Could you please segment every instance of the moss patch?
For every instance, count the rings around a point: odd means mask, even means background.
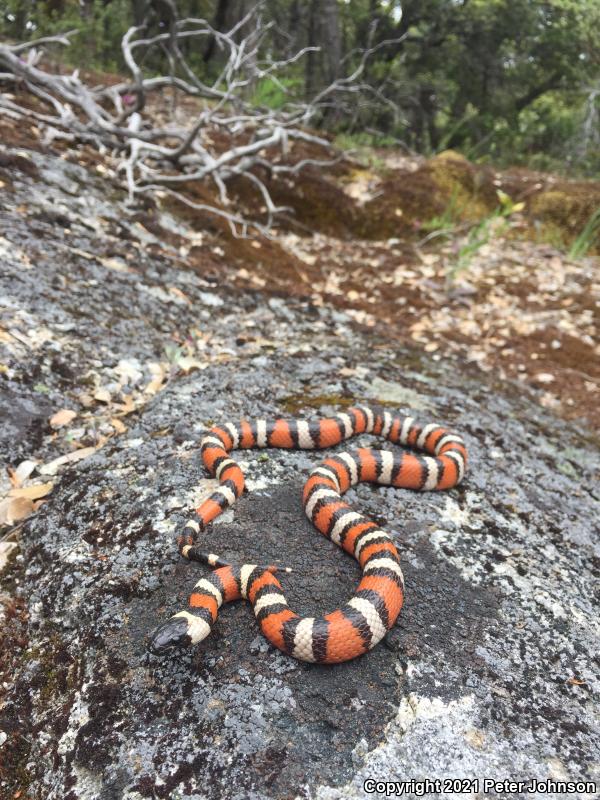
[[[349,407],[353,405],[357,402],[354,398],[343,397],[339,395],[321,395],[295,394],[280,400],[281,407],[288,413],[295,414],[299,411],[309,408],[314,409],[320,409],[324,406]]]
[[[497,188],[494,184],[494,172],[487,167],[482,167],[471,164],[465,157],[454,151],[449,150],[441,153],[427,162],[423,169],[429,174],[443,196],[448,202],[452,199],[455,204],[458,216],[465,221],[475,221],[487,215],[498,206]]]
[[[477,167],[455,151],[446,151],[429,160],[415,171],[401,171],[380,185],[378,197],[365,204],[359,230],[364,238],[375,239],[398,237],[412,237],[419,234],[424,223],[445,213],[451,205],[457,221],[476,221],[490,214],[499,205],[493,173],[489,168]]]
[[[592,182],[571,182],[563,181],[550,188],[542,190],[530,197],[527,206],[528,218],[538,237],[551,241],[558,239],[569,245],[582,231],[592,216],[600,207],[600,185]],[[600,253],[600,242],[597,237],[589,252]]]

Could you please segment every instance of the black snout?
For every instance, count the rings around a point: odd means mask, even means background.
[[[180,618],[173,618],[157,628],[151,635],[149,641],[148,648],[153,654],[158,655],[163,653],[169,649],[179,647],[188,647],[191,643],[191,639],[187,632],[188,628],[188,623],[186,619],[182,617]]]

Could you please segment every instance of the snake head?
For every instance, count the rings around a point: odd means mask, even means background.
[[[147,648],[155,655],[159,655],[170,649],[180,647],[187,647],[192,643],[192,639],[188,631],[189,626],[188,621],[185,617],[179,616],[175,616],[157,628],[152,634]]]

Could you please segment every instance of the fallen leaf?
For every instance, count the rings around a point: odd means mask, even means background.
[[[50,425],[55,428],[60,428],[72,421],[77,415],[76,411],[69,409],[62,409],[54,414],[50,419]]]
[[[101,387],[101,388],[97,389],[94,395],[94,399],[100,402],[106,403],[110,403],[111,399],[111,396],[107,389]]]
[[[103,258],[97,257],[97,260],[105,267],[114,271],[128,273],[133,271],[121,259],[115,258]]]
[[[20,486],[20,482],[17,477],[15,470],[11,466],[7,466],[6,470],[11,484],[13,488],[17,488]]]
[[[212,361],[219,363],[225,363],[235,358],[235,354],[224,352],[215,355]],[[204,369],[208,366],[208,362],[199,362],[198,369]]]
[[[18,488],[31,475],[40,462],[36,460],[25,460],[19,464],[15,470],[9,469],[9,477],[14,488]]]
[[[117,433],[124,433],[127,429],[127,428],[117,417],[111,419],[111,424]]]
[[[131,394],[123,394],[123,402],[118,408],[118,412],[119,416],[125,416],[135,411],[136,407]]]
[[[201,370],[205,369],[209,366],[208,362],[204,361],[200,361],[191,357],[185,356],[180,358],[177,362],[177,366],[186,374],[195,369]]]
[[[475,729],[470,729],[466,731],[465,736],[466,741],[474,748],[479,749],[483,749],[485,742],[485,736],[482,730]]]
[[[359,323],[369,327],[374,327],[376,323],[376,320],[374,316],[364,311],[355,309],[346,309],[345,312],[347,315]]]
[[[188,296],[181,290],[177,287],[168,287],[168,291],[175,296],[181,299],[190,305],[192,302]]]
[[[114,370],[118,374],[121,385],[131,384],[134,385],[140,381],[143,375],[139,362],[135,359],[121,359],[118,363]]]
[[[0,502],[0,526],[10,526],[31,514],[34,508],[33,501],[27,498],[12,498],[10,497]]]
[[[96,447],[87,447],[80,449],[59,457],[43,465],[39,469],[40,473],[46,475],[55,475],[59,467],[69,463],[73,463],[86,458],[96,452]]]
[[[163,385],[165,378],[165,368],[160,364],[153,363],[149,365],[150,370],[154,376],[143,392],[153,395],[157,393]]]
[[[7,541],[5,542],[0,542],[0,574],[7,565],[11,554],[18,546],[16,542]]]
[[[35,500],[46,496],[52,489],[54,485],[52,482],[41,484],[37,484],[26,487],[16,488],[9,491],[9,497],[26,498],[31,500]]]
[[[66,248],[71,252],[84,258],[88,260],[93,260],[97,257],[91,253],[82,250],[77,248],[71,247]]]
[[[560,400],[556,396],[549,392],[545,392],[540,399],[540,404],[547,408],[552,408],[556,409],[560,407]]]

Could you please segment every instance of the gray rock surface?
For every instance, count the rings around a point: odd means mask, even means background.
[[[432,360],[359,329],[342,313],[314,307],[307,301],[236,292],[189,272],[148,231],[140,231],[120,196],[109,201],[105,184],[70,164],[31,154],[48,181],[17,174],[0,204],[3,327],[10,332],[0,385],[0,405],[7,414],[0,445],[8,465],[34,455],[43,464],[65,452],[65,442],[47,427],[50,412],[71,405],[92,383],[116,392],[126,361],[131,390],[151,377],[150,364],[161,360],[172,338],[198,328],[208,343],[200,367],[183,376],[175,364],[167,386],[127,420],[128,429],[84,461],[60,468],[50,500],[22,527],[19,556],[4,576],[4,653],[10,663],[0,715],[0,796],[11,797],[17,786],[37,800],[246,799],[310,797],[321,800],[367,797],[364,781],[439,778],[600,781],[598,581],[600,500],[598,444],[543,410],[519,387],[499,383],[456,361]],[[197,648],[159,658],[146,654],[146,635],[183,604],[203,569],[179,560],[174,537],[203,493],[211,486],[199,458],[198,441],[207,425],[240,417],[327,414],[354,400],[393,403],[403,412],[448,423],[464,434],[471,455],[467,479],[452,492],[421,494],[363,484],[346,494],[350,503],[397,535],[405,566],[407,597],[398,625],[385,642],[364,658],[334,667],[302,664],[281,654],[262,639],[248,605],[224,607],[213,635]],[[302,614],[331,610],[350,595],[359,575],[356,563],[319,535],[303,515],[300,498],[303,481],[322,454],[272,450],[240,452],[250,491],[205,534],[212,550],[233,561],[277,560],[293,568],[283,579],[290,604]],[[492,792],[488,796],[542,796],[541,792]],[[453,796],[474,796],[467,786]]]

